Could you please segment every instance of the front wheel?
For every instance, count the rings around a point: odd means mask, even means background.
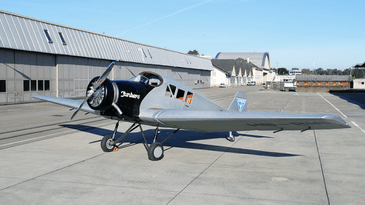
[[[150,160],[155,161],[161,160],[164,156],[164,151],[163,147],[161,143],[155,143],[157,142],[153,143],[152,144],[148,149],[148,156]]]
[[[106,136],[105,135],[101,141],[101,147],[104,152],[112,152],[115,146],[114,138],[113,140],[112,137],[113,136],[107,135]]]

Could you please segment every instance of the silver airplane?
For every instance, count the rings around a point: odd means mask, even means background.
[[[164,155],[163,143],[181,129],[204,132],[229,132],[228,140],[235,141],[231,131],[264,130],[271,130],[275,133],[285,130],[299,130],[303,132],[309,130],[351,128],[348,124],[337,115],[327,114],[308,114],[264,112],[247,112],[247,97],[244,91],[237,91],[228,109],[223,108],[182,83],[168,77],[151,72],[143,72],[129,80],[111,80],[107,78],[114,65],[113,61],[100,77],[96,77],[91,80],[86,90],[86,97],[84,101],[39,95],[35,95],[31,97],[77,109],[71,117],[71,121],[80,110],[102,116],[109,119],[117,120],[113,134],[104,136],[101,142],[101,147],[104,152],[116,151],[121,144],[124,137],[134,130],[139,127],[144,139],[144,145],[147,151],[149,159],[154,161],[162,159]],[[156,126],[153,141],[149,146],[141,125]],[[160,142],[157,141],[159,127],[177,128],[167,138]],[[120,137],[116,137],[119,121],[133,122],[132,126]]]

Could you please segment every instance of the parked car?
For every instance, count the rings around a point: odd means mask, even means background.
[[[249,86],[255,86],[256,84],[256,82],[255,81],[251,81],[246,84]]]
[[[221,83],[219,86],[219,88],[226,88],[227,87],[225,83]]]

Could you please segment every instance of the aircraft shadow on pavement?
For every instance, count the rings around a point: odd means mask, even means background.
[[[256,150],[222,146],[197,143],[192,141],[202,140],[207,139],[219,139],[226,140],[229,134],[228,132],[218,132],[208,133],[192,131],[181,130],[170,138],[163,144],[164,146],[184,148],[205,150],[223,152],[254,155],[273,157],[287,157],[302,156],[302,155],[278,152],[273,152]],[[98,135],[102,138],[106,135],[112,135],[113,131],[101,128],[83,125],[59,125],[64,127]],[[143,137],[140,131],[138,132],[134,131],[126,136],[122,141],[123,143],[117,147],[120,149],[139,144],[145,143]],[[157,141],[162,141],[171,134],[175,130],[171,129],[160,129],[159,132]],[[144,130],[145,137],[148,143],[152,143],[153,138],[155,130],[153,129]],[[260,138],[273,138],[271,137],[252,135],[239,134],[236,132],[232,132],[233,136],[237,137],[238,136]],[[102,139],[90,142],[90,144],[95,143],[99,143]],[[118,137],[122,136],[123,133],[117,132],[116,136]],[[169,148],[165,149],[166,152]]]
[[[349,102],[350,103],[354,104],[359,106],[360,108],[365,109],[365,93],[341,93],[331,92],[331,94],[341,98]]]

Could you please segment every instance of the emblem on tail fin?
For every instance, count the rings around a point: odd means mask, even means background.
[[[237,99],[237,100],[239,112],[242,112],[243,109],[247,100],[246,99],[238,98]]]

